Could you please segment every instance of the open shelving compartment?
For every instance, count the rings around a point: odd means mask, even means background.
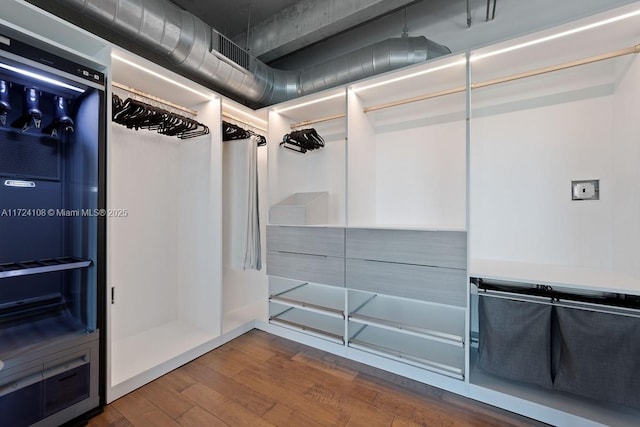
[[[277,223],[283,225],[345,225],[346,221],[346,94],[345,88],[336,88],[279,104],[274,108],[269,110],[269,177],[269,206],[273,207],[295,195],[300,199],[306,199],[305,195],[323,195],[319,203],[312,204],[311,209],[321,208],[324,212],[309,214],[306,218],[321,218],[305,223],[302,215],[279,215],[280,219]],[[284,137],[294,131],[313,128],[324,141],[324,147],[302,153],[293,151],[281,145]],[[300,205],[291,205],[296,211],[304,208]]]
[[[343,287],[330,286],[275,277],[270,277],[269,318],[270,323],[285,327],[339,344],[344,344],[345,317],[344,313],[345,299],[345,291]]]
[[[464,380],[465,350],[464,338],[465,334],[465,312],[464,308],[372,293],[348,290],[349,303],[348,326],[350,347],[361,350],[428,370],[460,380]]]
[[[348,94],[348,222],[349,227],[466,230],[466,60],[464,55],[453,55],[436,59],[350,85]]]
[[[137,131],[113,122],[109,123],[108,166],[108,205],[113,209],[127,209],[127,218],[108,217],[108,270],[110,297],[107,308],[109,328],[108,348],[107,398],[110,402],[202,354],[210,348],[221,334],[222,294],[221,237],[222,233],[221,188],[221,122],[220,99],[212,92],[131,53],[114,49],[112,56],[112,81],[118,85],[111,90],[124,100],[129,97],[191,117],[210,128],[209,134],[186,139],[163,135],[151,130],[141,129]]]
[[[640,229],[635,219],[640,213],[639,176],[635,161],[640,153],[637,145],[640,78],[640,48],[640,15],[637,4],[617,9],[580,21],[472,52],[470,58],[472,77],[471,106],[470,215],[470,276],[519,283],[530,283],[553,288],[563,287],[581,292],[640,294],[640,267],[636,243],[640,237]],[[470,351],[469,396],[558,426],[595,423],[624,426],[637,424],[640,413],[634,409],[546,389],[492,375],[478,368],[475,348]],[[599,179],[599,200],[572,200],[572,181]],[[471,292],[472,336],[476,334],[478,297]]]
[[[372,294],[349,290],[349,301],[364,299],[366,300],[349,311],[348,320],[352,323],[370,325],[426,339],[445,343],[463,348],[465,341],[465,311],[463,307],[451,306],[378,294]],[[356,294],[363,294],[359,298]]]

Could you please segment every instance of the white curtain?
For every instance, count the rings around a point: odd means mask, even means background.
[[[227,141],[223,142],[224,163],[223,169],[226,195],[225,200],[226,205],[224,210],[229,220],[224,222],[229,225],[228,253],[229,267],[235,270],[260,270],[262,266],[261,257],[260,225],[259,221],[258,194],[257,138],[253,138]]]

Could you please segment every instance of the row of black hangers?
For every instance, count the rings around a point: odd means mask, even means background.
[[[254,138],[257,139],[257,146],[264,146],[268,143],[265,137],[254,132],[250,130],[243,129],[243,128],[235,124],[223,120],[222,125],[223,141],[228,141],[233,140]]]
[[[297,130],[285,135],[284,136],[280,146],[303,154],[309,151],[319,149],[324,147],[325,143],[324,139],[320,136],[314,128],[309,128],[307,129]]]
[[[42,93],[39,89],[31,87],[24,87],[23,102],[23,112],[19,117],[10,123],[11,127],[20,129],[23,133],[32,128],[41,129],[42,133],[48,134],[53,137],[57,137],[59,133],[74,133],[74,122],[68,113],[68,100],[61,96],[53,96],[54,108],[54,116],[52,121],[47,125],[42,128],[42,122],[44,115],[40,107],[40,100]],[[5,126],[6,124],[8,115],[12,108],[10,101],[10,83],[0,79],[0,125]]]
[[[130,98],[123,100],[118,95],[112,94],[112,120],[117,123],[136,130],[143,129],[152,130],[156,131],[160,134],[170,136],[176,136],[181,139],[187,139],[209,134],[209,128],[205,125],[185,116]]]

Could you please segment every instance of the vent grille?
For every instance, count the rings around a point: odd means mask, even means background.
[[[216,51],[246,70],[250,70],[250,57],[249,53],[223,35],[215,31],[212,38],[212,50]]]

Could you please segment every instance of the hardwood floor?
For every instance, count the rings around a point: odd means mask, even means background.
[[[396,427],[417,426],[538,426],[543,424],[404,378],[259,331],[253,330],[211,352],[108,405],[102,414],[90,420],[89,427],[118,426],[207,426],[331,426],[366,427],[389,426]]]

